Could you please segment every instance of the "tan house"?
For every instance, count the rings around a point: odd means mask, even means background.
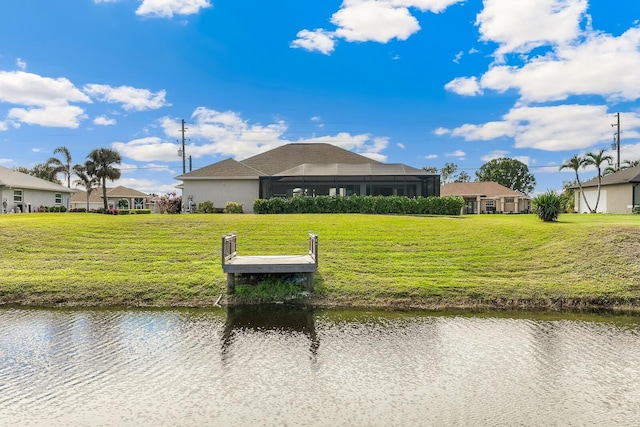
[[[465,201],[465,206],[462,213],[467,214],[494,213],[528,213],[531,209],[531,198],[523,193],[509,188],[495,182],[467,182],[465,183],[450,183],[442,185],[440,192],[441,196],[461,196]]]
[[[109,208],[136,209],[150,209],[153,213],[155,210],[154,196],[123,186],[118,186],[114,188],[107,188],[107,199]],[[87,209],[87,205],[89,211],[104,208],[102,187],[94,189],[89,195],[89,199],[87,202],[87,193],[79,189],[71,198],[71,209]]]
[[[275,197],[292,197],[296,195],[343,195],[379,195],[388,196],[392,195],[413,197],[422,196],[438,196],[440,188],[439,175],[402,164],[385,164],[330,144],[322,143],[291,143],[240,161],[230,158],[176,177],[181,182],[184,210],[189,211],[202,202],[211,201],[216,208],[223,208],[228,201],[240,202],[245,212],[252,212],[254,200]]]
[[[640,206],[640,166],[635,166],[602,177],[600,197],[596,211],[600,213],[614,213],[619,214],[632,213],[634,206]],[[582,183],[583,193],[578,186],[574,186],[575,211],[579,213],[589,213],[588,203],[591,209],[595,209],[598,191],[598,179],[596,178]]]

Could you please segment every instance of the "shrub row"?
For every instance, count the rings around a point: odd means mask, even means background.
[[[460,197],[454,196],[432,197],[422,197],[412,198],[401,196],[363,196],[356,195],[347,197],[339,196],[299,196],[291,198],[284,198],[258,199],[254,201],[253,210],[257,214],[307,213],[352,213],[375,214],[418,214],[441,215],[459,215],[464,205],[464,200]]]
[[[214,204],[210,201],[205,201],[198,204],[196,213],[222,213],[220,212],[229,213],[243,213],[243,207],[242,203],[230,201],[225,204],[224,210],[214,207]]]
[[[66,212],[67,210],[65,206],[51,206],[49,207],[45,206],[41,206],[38,208],[38,212],[53,212],[57,213],[62,212]]]

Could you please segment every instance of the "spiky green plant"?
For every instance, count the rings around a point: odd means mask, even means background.
[[[540,219],[546,222],[556,221],[565,208],[565,199],[560,195],[553,191],[550,190],[545,193],[538,196],[533,199],[534,211]]]

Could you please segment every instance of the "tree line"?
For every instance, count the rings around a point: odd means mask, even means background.
[[[476,178],[476,182],[484,182],[489,181],[496,182],[506,187],[526,194],[530,194],[534,190],[536,183],[535,177],[529,171],[527,165],[517,159],[507,158],[498,158],[490,161],[484,164],[475,172]],[[439,170],[434,167],[423,167],[424,170],[434,173],[440,173],[442,184],[457,182],[471,182],[471,177],[464,171],[457,172],[458,166],[454,163],[446,163],[444,167]]]
[[[106,180],[114,181],[121,177],[121,170],[116,166],[121,164],[122,158],[118,151],[107,148],[101,148],[93,149],[87,156],[84,163],[72,165],[72,157],[68,148],[62,145],[54,150],[54,154],[60,154],[62,158],[52,157],[43,163],[37,164],[31,169],[17,166],[14,170],[62,185],[62,183],[58,178],[58,174],[63,174],[67,182],[67,187],[71,189],[71,178],[74,174],[77,178],[73,183],[85,189],[87,197],[87,210],[89,210],[89,199],[92,192],[101,184],[103,195],[104,210],[108,210],[108,203],[106,195]]]

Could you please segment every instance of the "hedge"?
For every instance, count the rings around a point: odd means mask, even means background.
[[[298,196],[291,198],[276,197],[268,199],[258,199],[254,201],[253,209],[256,214],[315,213],[353,213],[376,214],[417,214],[440,215],[459,215],[465,203],[461,197],[455,196],[431,197],[422,197],[412,198],[401,196],[355,196]]]

